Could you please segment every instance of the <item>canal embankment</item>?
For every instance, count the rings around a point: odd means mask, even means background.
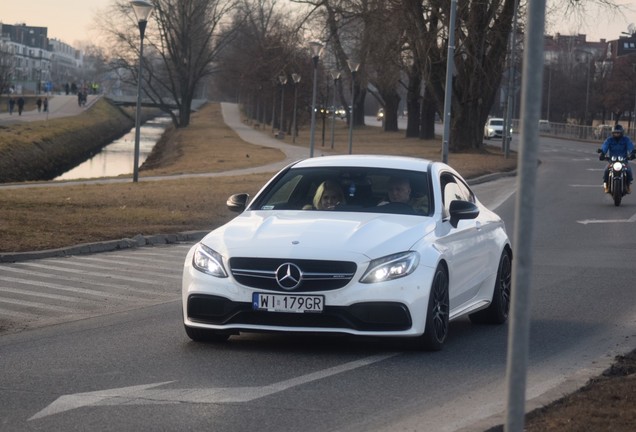
[[[123,109],[100,97],[96,102],[80,114],[68,117],[47,119],[44,115],[41,120],[25,122],[0,122],[0,183],[32,181],[44,181],[53,179],[91,157],[105,146],[127,133],[134,125],[134,111]],[[159,109],[143,110],[142,122],[159,114]]]

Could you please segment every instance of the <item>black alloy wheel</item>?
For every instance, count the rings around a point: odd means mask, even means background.
[[[431,287],[427,310],[425,333],[421,336],[419,345],[423,349],[431,351],[437,351],[441,350],[449,332],[449,280],[445,269],[440,265],[436,270]]]
[[[491,305],[484,309],[468,316],[472,322],[478,324],[502,324],[506,322],[508,318],[511,300],[512,268],[510,254],[508,250],[504,250],[500,258]]]

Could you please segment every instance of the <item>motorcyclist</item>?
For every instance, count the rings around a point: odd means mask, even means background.
[[[628,157],[630,160],[635,158],[636,154],[633,143],[630,138],[624,135],[624,130],[623,126],[619,124],[615,124],[609,137],[604,142],[599,152],[599,160],[605,160],[607,155],[608,157],[617,156],[623,156],[627,161]],[[626,192],[631,194],[631,185],[633,178],[631,167],[627,164],[627,187]],[[603,180],[604,192],[609,194],[608,178],[609,180],[609,165],[605,168]]]

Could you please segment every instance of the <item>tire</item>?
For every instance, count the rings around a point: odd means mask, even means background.
[[[191,340],[198,342],[206,342],[221,343],[227,341],[229,338],[230,334],[207,329],[203,329],[194,327],[184,326],[186,333]]]
[[[622,194],[623,190],[622,186],[622,179],[620,178],[615,178],[613,181],[612,195],[613,197],[615,206],[620,206],[622,198]]]
[[[504,250],[501,255],[498,267],[497,276],[493,293],[493,297],[490,305],[485,309],[469,315],[469,319],[476,324],[502,324],[506,322],[508,318],[511,301],[511,284],[512,278],[511,270],[512,268],[510,254],[508,250]]]
[[[449,328],[449,280],[445,269],[440,265],[436,270],[431,287],[427,309],[426,321],[424,334],[420,336],[418,345],[420,349],[431,351],[437,351],[441,350],[448,334]]]

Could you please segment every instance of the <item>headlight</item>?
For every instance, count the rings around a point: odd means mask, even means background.
[[[613,167],[614,170],[617,171],[621,171],[623,166],[621,162],[614,162]]]
[[[417,267],[419,263],[419,253],[412,251],[408,252],[404,252],[376,259],[371,261],[367,270],[360,280],[361,283],[375,283],[400,278],[411,274]]]
[[[228,277],[223,265],[221,255],[215,251],[200,243],[196,247],[193,256],[193,265],[197,270],[216,277],[223,278]]]

